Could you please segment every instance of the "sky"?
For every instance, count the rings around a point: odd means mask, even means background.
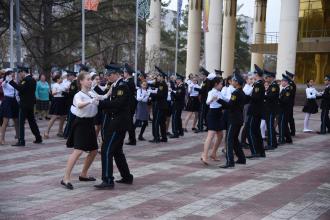
[[[281,5],[280,0],[268,0],[267,3],[267,7],[266,28],[266,32],[278,32],[279,30],[280,10]],[[255,0],[237,0],[239,5],[243,4],[243,6],[238,12],[238,14],[242,14],[250,17],[254,17],[254,4]],[[177,6],[177,0],[172,0],[170,5],[167,7],[173,10],[176,10]],[[188,2],[188,0],[183,0],[183,5],[186,5]]]

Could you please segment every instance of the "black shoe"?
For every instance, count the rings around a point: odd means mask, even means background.
[[[93,186],[96,188],[101,190],[112,189],[114,188],[114,183],[113,182],[111,183],[102,182],[101,184],[95,185]]]
[[[185,127],[183,130],[184,132],[188,132],[188,131]]]
[[[292,140],[286,140],[285,143],[290,144],[294,143],[293,142]]]
[[[295,136],[295,132],[292,132],[290,135],[294,137]]]
[[[33,143],[37,144],[41,144],[43,142],[41,138],[37,138],[39,139],[36,139]]]
[[[149,141],[151,143],[159,143],[160,141],[161,140],[154,139]]]
[[[259,156],[259,157],[264,158],[266,157],[266,154],[265,153],[261,153]]]
[[[125,179],[123,178],[119,180],[114,181],[117,183],[126,184],[130,185],[133,184],[133,178],[129,179]]]
[[[224,169],[230,168],[234,168],[236,166],[233,164],[225,164],[218,167]]]
[[[164,138],[160,139],[160,142],[168,142],[168,140],[166,139],[162,139]]]
[[[259,157],[259,155],[257,154],[253,154],[245,157],[248,159],[254,159]]]
[[[132,145],[135,146],[136,144],[136,142],[129,142],[124,144],[128,145]]]
[[[170,136],[169,137],[169,138],[174,139],[175,138],[179,138],[179,135],[174,135],[174,134]]]
[[[317,134],[324,135],[327,133],[321,132],[317,132]]]
[[[70,190],[73,190],[74,188],[72,184],[70,182],[66,183],[62,180],[61,181],[61,185],[62,185],[66,188]]]
[[[11,145],[14,147],[25,147],[25,143],[22,143],[18,142],[18,143]]]
[[[196,129],[194,133],[199,133],[203,131],[199,129],[197,131]]]
[[[45,118],[46,120],[50,120],[52,118],[46,117]]]
[[[172,134],[169,132],[166,133],[167,136],[171,136]]]
[[[197,129],[196,128],[192,128],[192,131],[196,131]]]
[[[146,141],[146,139],[141,136],[137,138],[139,139],[138,140],[142,141]]]
[[[93,177],[85,177],[79,176],[79,181],[87,182],[91,181],[95,181],[97,180]]]
[[[238,160],[234,163],[238,164],[242,164],[245,165],[246,164],[246,160]]]
[[[39,120],[43,120],[40,116]]]
[[[275,150],[275,148],[273,147],[267,146],[263,149],[265,149],[265,151]]]
[[[184,133],[183,132],[178,135],[180,136],[184,136]]]

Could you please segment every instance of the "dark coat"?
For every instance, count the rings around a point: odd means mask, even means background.
[[[20,107],[24,108],[33,109],[36,101],[35,94],[36,86],[36,82],[32,77],[31,75],[27,75],[22,81],[17,84],[16,82],[12,80],[9,84],[16,89],[19,93],[20,102],[19,103]]]
[[[248,99],[250,105],[249,105],[247,114],[252,116],[256,116],[261,117],[263,113],[264,109],[264,107],[265,89],[263,81],[259,80],[260,81],[255,82],[251,96],[246,96]]]

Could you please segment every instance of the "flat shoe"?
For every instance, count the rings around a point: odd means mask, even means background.
[[[66,188],[70,190],[73,190],[74,189],[72,184],[70,182],[66,183],[62,180],[61,181],[61,185],[62,185]]]
[[[85,177],[79,176],[79,181],[86,181],[84,182],[91,181],[95,181],[97,180],[93,177]]]

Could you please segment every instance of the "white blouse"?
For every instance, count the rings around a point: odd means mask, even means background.
[[[62,91],[63,93],[65,90],[65,89],[62,84],[56,83],[55,83],[51,85],[52,92],[53,94],[56,93],[56,94],[52,96],[54,97],[63,97]]]
[[[201,87],[197,84],[192,84],[194,83],[190,84],[189,89],[188,87],[189,96],[195,97],[199,95],[199,91],[195,90],[195,88],[196,88],[200,89]]]
[[[318,94],[317,90],[315,88],[311,87],[307,88],[306,89],[306,93],[307,99],[316,99],[316,97]]]
[[[250,96],[251,95],[253,90],[253,86],[249,85],[250,84],[245,84],[244,88],[243,89],[243,93],[244,91],[245,95]]]
[[[16,97],[17,93],[17,92],[8,82],[4,81],[2,83],[2,87],[4,95],[5,96],[13,98]]]
[[[221,91],[218,90],[214,88],[208,92],[207,101],[206,99],[206,104],[208,104],[212,110],[213,109],[220,108],[221,106],[221,104],[217,102],[218,99],[223,99],[224,101],[223,93],[222,95]],[[212,101],[212,99],[215,97],[217,97],[217,100],[216,101]]]
[[[80,91],[74,96],[73,103],[74,108],[71,108],[73,115],[74,113],[77,117],[84,118],[91,118],[95,116],[97,114],[98,110],[98,106],[96,103],[92,103],[93,97],[89,94],[87,94],[81,91]],[[78,108],[78,104],[82,102],[89,102],[91,103],[82,108]]]
[[[148,99],[150,95],[150,94],[151,93],[146,90],[142,89],[138,89],[137,92],[137,101],[146,102],[148,102]]]

